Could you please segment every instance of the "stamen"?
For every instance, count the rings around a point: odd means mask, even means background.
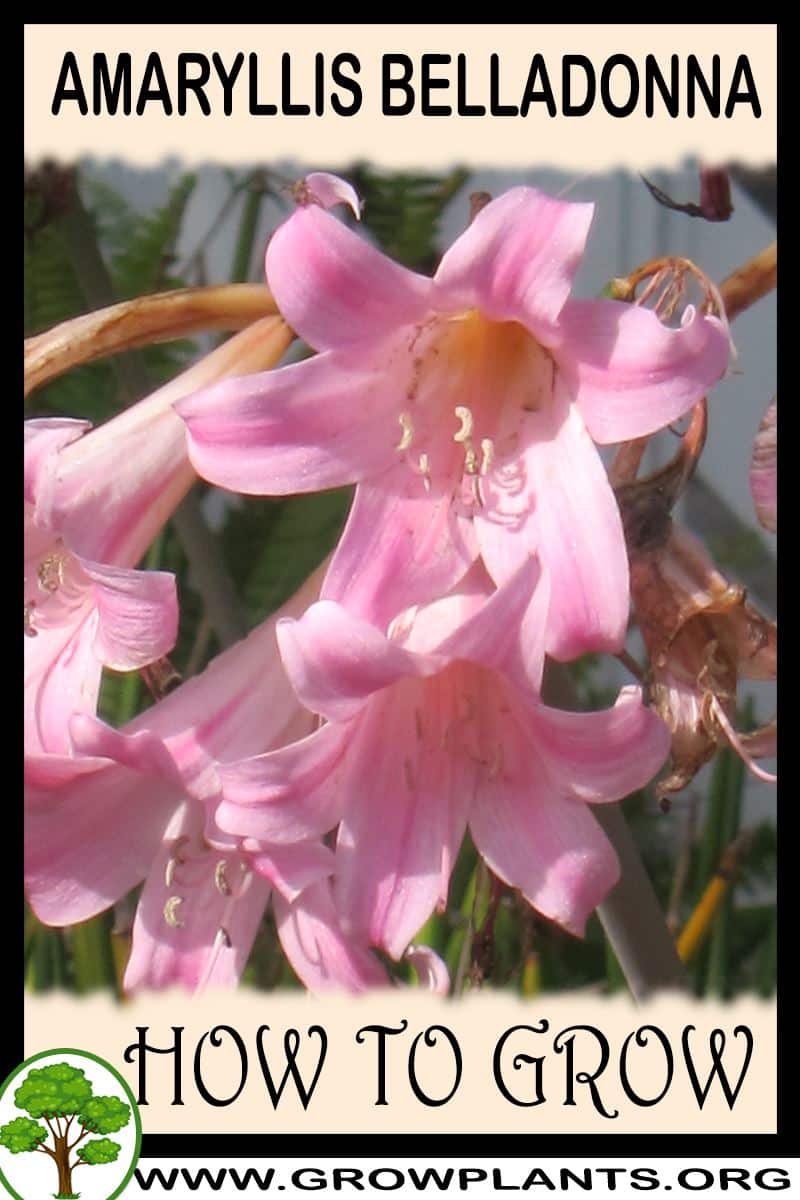
[[[38,568],[38,578],[41,588],[45,591],[53,593],[64,583],[64,568],[66,557],[61,551],[54,551],[44,556]]]
[[[459,430],[453,435],[453,440],[458,443],[468,442],[472,435],[474,422],[471,410],[465,406],[456,406],[454,410],[455,415],[461,423]]]
[[[222,896],[230,896],[232,892],[231,887],[227,879],[225,872],[228,860],[222,859],[217,862],[215,867],[214,876],[215,886]]]
[[[428,454],[423,452],[419,456],[419,469],[422,475],[425,491],[430,493],[431,487],[430,462]]]
[[[494,462],[495,452],[493,440],[485,438],[480,441],[481,454],[480,475],[486,475],[491,468]]]
[[[415,789],[415,781],[413,769],[411,762],[407,757],[403,763],[403,769],[405,784],[408,791],[413,792]]]
[[[180,860],[172,856],[167,862],[165,870],[165,885],[168,889],[172,887],[175,877],[176,870]]]
[[[31,601],[24,604],[24,634],[28,637],[36,637],[38,633],[33,624],[34,612],[36,605],[36,601]]]
[[[183,903],[183,898],[179,896],[172,896],[166,901],[163,911],[163,915],[166,923],[173,928],[179,928],[183,926],[183,922],[178,918],[176,909]]]
[[[478,465],[477,454],[472,444],[468,441],[465,445],[465,472],[469,475],[476,475],[478,471]]]
[[[395,448],[398,452],[403,452],[409,449],[413,440],[414,432],[412,419],[410,415],[407,411],[402,411],[397,418],[402,429],[402,436]]]

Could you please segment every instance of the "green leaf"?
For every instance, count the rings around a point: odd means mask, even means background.
[[[364,202],[363,224],[374,235],[382,249],[393,259],[415,270],[430,272],[434,270],[438,259],[437,238],[439,223],[446,207],[463,186],[470,172],[458,167],[444,176],[400,172],[389,175],[379,174],[366,165],[358,165],[348,173]],[[465,209],[465,226],[468,215]]]

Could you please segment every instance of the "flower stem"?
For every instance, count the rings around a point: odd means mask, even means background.
[[[27,339],[24,344],[24,388],[25,396],[76,366],[150,344],[216,330],[233,331],[243,328],[262,317],[278,313],[275,303],[266,285],[235,283],[214,286],[180,289],[140,297],[110,305],[63,322],[51,329]]]
[[[773,242],[753,258],[731,273],[720,285],[720,293],[725,305],[726,314],[729,320],[733,318],[774,289],[777,283],[777,242]]]
[[[592,811],[617,852],[622,873],[620,880],[596,911],[634,998],[639,1002],[660,989],[687,987],[685,973],[651,883],[646,873],[631,833],[619,806],[597,804]]]

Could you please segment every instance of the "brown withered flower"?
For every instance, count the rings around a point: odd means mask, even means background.
[[[731,744],[758,778],[775,779],[752,760],[775,752],[775,723],[750,735],[739,735],[735,728],[737,687],[739,679],[775,679],[777,627],[748,602],[745,589],[723,577],[701,543],[672,520],[672,508],[693,470],[705,439],[706,414],[704,401],[695,410],[680,451],[668,466],[641,481],[634,477],[640,456],[635,447],[624,447],[615,463],[614,479],[628,546],[633,609],[649,656],[648,687],[650,702],[672,732],[671,773],[656,786],[662,800],[684,788],[721,745]]]

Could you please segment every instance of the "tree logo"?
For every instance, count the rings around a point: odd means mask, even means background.
[[[16,1200],[37,1200],[51,1195],[57,1200],[114,1200],[129,1183],[141,1149],[141,1123],[134,1095],[123,1077],[105,1061],[87,1052],[66,1048],[37,1054],[24,1062],[7,1078],[0,1091],[0,1181]]]

